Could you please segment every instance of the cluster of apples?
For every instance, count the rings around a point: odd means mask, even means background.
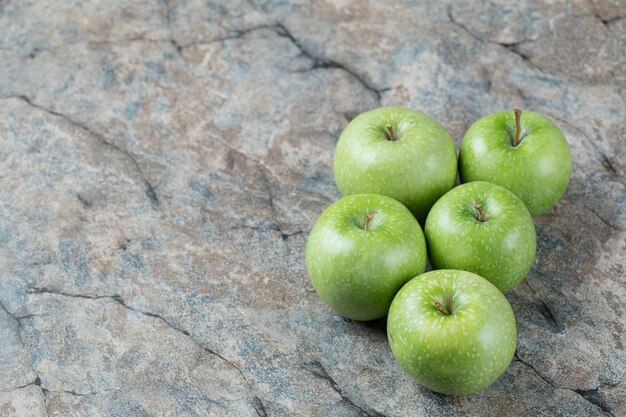
[[[536,250],[536,235],[532,218],[549,210],[563,195],[569,183],[572,167],[570,150],[563,134],[548,118],[536,113],[518,110],[495,113],[477,120],[464,135],[458,159],[452,138],[438,122],[421,112],[405,108],[385,107],[363,113],[349,123],[337,143],[334,158],[334,174],[337,185],[344,197],[331,205],[321,214],[310,233],[306,250],[306,266],[312,284],[319,296],[338,313],[350,319],[365,321],[387,316],[387,336],[393,354],[402,367],[421,384],[440,393],[459,395],[472,393],[487,387],[501,375],[512,360],[516,346],[516,326],[513,311],[503,294],[521,283],[533,264]],[[424,274],[428,254],[434,270]],[[462,184],[455,187],[458,165]]]

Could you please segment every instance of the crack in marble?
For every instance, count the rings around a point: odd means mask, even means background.
[[[99,133],[94,131],[90,128],[82,123],[77,121],[62,113],[42,106],[34,102],[27,95],[11,95],[0,97],[3,99],[16,99],[21,101],[34,108],[51,115],[62,119],[72,126],[86,133],[91,137],[95,138],[99,143],[113,150],[122,155],[131,162],[138,174],[145,187],[144,191],[146,195],[155,209],[160,209],[160,201],[153,185],[146,177],[136,157],[130,152],[115,144]]]
[[[284,240],[286,240],[292,237],[308,233],[307,231],[300,230],[293,232],[289,233],[285,233],[281,231],[281,238]]]
[[[529,66],[543,73],[547,73],[544,69],[534,62],[531,57],[525,54],[518,49],[519,46],[524,43],[533,42],[532,40],[526,39],[513,43],[503,43],[484,39],[476,34],[465,25],[457,21],[454,17],[452,11],[452,6],[447,6],[447,15],[450,23],[459,28],[476,40],[484,44],[491,44],[498,45],[504,48],[508,51],[518,56]]]
[[[455,20],[452,13],[452,6],[450,5],[446,8],[447,14],[450,23],[456,26],[461,29],[473,38],[478,41],[482,43],[486,43],[486,41],[484,40],[469,29],[468,27],[461,23]]]
[[[270,222],[272,223],[266,224],[252,225],[243,223],[231,225],[230,227],[222,228],[217,227],[217,231],[221,232],[225,232],[245,229],[259,232],[260,231],[274,231],[279,233],[283,241],[298,235],[308,233],[308,230],[298,230],[291,232],[286,232],[282,230],[280,225],[274,221]],[[201,210],[209,216],[218,212],[207,207],[201,207]],[[196,238],[193,235],[189,234],[189,231],[181,229],[184,234]]]
[[[279,232],[283,241],[288,239],[292,237],[308,233],[304,230],[298,230],[294,232],[287,233],[282,231],[277,223],[273,223],[268,226],[254,226],[243,224],[235,225],[229,228],[225,229],[218,229],[223,232],[228,231],[246,229],[255,231],[270,230]]]
[[[81,393],[76,391],[70,390],[57,390],[59,391],[53,390],[47,390],[48,393],[58,393],[69,394],[75,396],[87,396],[100,394],[100,392],[91,392]],[[107,392],[109,391],[104,391]]]
[[[617,176],[621,176],[621,171],[620,173],[619,168],[614,165],[612,160],[608,156],[606,152],[599,150],[596,146],[596,149],[600,156],[600,161],[605,169],[609,172],[610,175]],[[596,145],[597,142],[603,143],[606,137],[598,127],[593,128],[597,141],[592,141],[592,145]],[[587,140],[590,140],[589,136]]]
[[[93,204],[93,201],[92,201],[86,196],[82,193],[78,192],[77,194],[76,192],[76,196],[79,201],[83,206],[85,208],[91,208]]]
[[[253,407],[255,410],[256,414],[260,417],[268,417],[268,413],[267,412],[264,404],[262,401],[258,396],[254,395],[253,398]]]
[[[622,232],[626,232],[626,229],[618,227],[619,226],[614,225],[607,220],[602,216],[594,209],[586,206],[584,206],[585,208],[593,214],[603,223],[610,228],[614,230]]]
[[[247,386],[257,405],[258,406],[254,407],[256,411],[260,402],[261,410],[265,410],[265,406],[262,400],[256,395],[253,387],[239,366],[219,353],[205,346],[195,338],[186,330],[176,326],[159,314],[143,310],[137,309],[127,304],[123,297],[117,294],[107,295],[90,295],[74,293],[70,293],[59,290],[42,287],[31,287],[28,293],[35,294],[51,294],[75,298],[88,299],[92,300],[109,299],[113,300],[119,305],[126,309],[148,317],[155,318],[159,320],[167,326],[177,332],[187,337],[198,347],[208,353],[217,357],[228,364],[238,372]],[[262,415],[257,411],[257,414]]]
[[[266,170],[269,174],[277,180],[280,181],[279,175],[273,172],[271,168],[266,165],[263,161],[255,158],[249,155],[228,142],[217,135],[213,134],[209,131],[208,136],[234,151],[245,159],[259,166],[262,170]]]
[[[172,22],[170,3],[169,0],[162,0],[163,4],[163,9],[166,26],[170,34],[170,38],[168,40],[175,48],[179,57],[185,62],[186,62],[182,54],[183,47],[177,40],[174,33]]]
[[[619,385],[621,381],[615,384],[607,384],[599,385],[598,387],[587,390],[578,389],[574,389],[566,387],[559,386],[554,383],[544,376],[531,364],[520,357],[516,349],[514,356],[517,360],[524,365],[529,368],[541,379],[549,385],[555,389],[571,391],[577,394],[582,398],[595,406],[600,408],[605,413],[613,417],[612,410],[608,404],[606,403],[602,406],[596,402],[592,401],[580,392],[596,392],[601,388],[608,386],[612,387]]]
[[[601,395],[599,392],[600,389],[607,386],[612,387],[620,384],[619,383],[614,385],[604,385],[597,388],[586,390],[581,390],[579,389],[573,390],[580,395],[588,401],[600,407],[604,411],[611,416],[614,417],[614,412],[605,399]]]
[[[530,56],[524,53],[518,49],[519,45],[525,42],[532,42],[529,40],[524,40],[519,42],[510,44],[503,43],[491,41],[487,41],[490,43],[502,46],[503,47],[510,52],[518,56],[528,65],[533,68],[534,68],[543,73],[547,72],[540,66],[534,62]]]
[[[611,408],[605,403],[607,402],[601,402],[594,398],[593,400],[582,394],[577,390],[569,390],[576,393],[582,398],[586,401],[601,409],[604,413],[610,415],[608,416],[614,417],[614,415]]]
[[[58,290],[45,287],[29,287],[26,294],[51,294],[58,295],[75,298],[90,299],[94,300],[103,299],[113,299],[117,301],[117,298],[122,298],[118,295],[93,295],[85,294],[69,293]]]
[[[250,156],[223,139],[216,135],[209,135],[214,139],[227,147],[247,160],[258,166],[261,173],[268,197],[268,203],[273,214],[273,222],[276,226],[278,231],[281,235],[283,241],[292,236],[305,231],[300,231],[289,233],[284,232],[279,220],[280,214],[275,205],[274,198],[274,194],[267,174],[268,174],[279,181],[279,176],[272,171],[266,164],[259,160]],[[248,226],[242,225],[240,227],[246,227]]]
[[[47,411],[47,407],[46,407],[48,400],[49,390],[45,388],[42,384],[42,382],[38,373],[36,371],[36,378],[33,384],[38,386],[42,393],[44,409],[46,410],[46,415],[49,415]]]
[[[5,313],[11,317],[16,323],[17,329],[17,334],[21,344],[24,345],[24,341],[21,334],[21,331],[23,327],[22,324],[22,320],[34,317],[36,317],[36,315],[34,314],[30,314],[22,316],[17,316],[8,310],[4,303],[0,300],[0,308],[5,311]]]
[[[597,153],[599,155],[599,159],[603,166],[609,171],[614,173],[618,173],[616,169],[610,161],[606,154],[589,135],[585,130],[579,127],[552,113],[546,113],[551,117],[559,121],[560,122],[569,126],[580,133],[586,138],[588,142]],[[610,166],[606,166],[603,162],[605,160],[610,163]]]
[[[283,231],[283,229],[280,223],[280,214],[274,203],[274,195],[272,190],[271,183],[268,178],[264,169],[260,169],[266,186],[266,191],[268,196],[268,200],[271,210],[273,214],[273,223],[280,234],[283,241],[287,240],[290,237],[303,232],[304,231],[298,231],[290,234]],[[272,229],[272,227],[269,228]]]
[[[531,364],[520,357],[517,350],[516,350],[514,354],[514,357],[521,363],[533,370],[536,375],[549,385],[556,389],[566,389],[570,390],[567,388],[563,388],[556,385],[544,376]]]
[[[354,403],[343,391],[338,385],[335,380],[331,377],[323,365],[319,361],[315,360],[309,365],[313,365],[314,369],[308,369],[306,370],[315,376],[328,382],[333,390],[338,394],[339,394],[343,402],[357,409],[361,416],[370,417],[385,417],[385,415],[376,411],[372,409],[369,411]]]
[[[272,189],[271,184],[264,169],[259,165],[258,165],[261,169],[262,178],[265,185],[267,196],[268,194],[268,202],[273,216],[273,220],[277,227],[279,232],[283,235],[282,229],[279,222],[279,212],[275,206],[273,193]]]
[[[262,24],[254,26],[237,30],[231,30],[232,34],[224,36],[214,38],[206,41],[201,41],[191,42],[180,46],[184,49],[194,47],[200,45],[222,42],[230,40],[234,40],[242,38],[247,35],[253,32],[265,29],[274,32],[274,24]]]
[[[607,171],[609,175],[613,174],[613,176],[617,175],[618,177],[621,176],[621,172],[615,167],[610,159],[606,154],[605,150],[600,148],[596,141],[593,140],[585,130],[550,112],[546,112],[550,117],[568,126],[582,134],[583,136],[591,146],[593,150],[596,155],[598,160],[601,164]],[[626,184],[626,182],[622,178],[621,182]]]
[[[42,394],[43,398],[43,407],[46,412],[46,415],[50,415],[47,412],[46,406],[48,399],[49,390],[42,386],[42,382],[37,372],[35,372],[36,377],[35,380],[26,384],[12,388],[9,392],[10,392],[26,388],[33,385],[38,386]],[[59,392],[58,390],[54,392]]]
[[[283,23],[279,23],[260,25],[235,31],[234,34],[216,38],[203,42],[197,42],[181,45],[181,49],[189,48],[198,45],[237,39],[241,38],[252,32],[265,29],[273,32],[277,35],[287,39],[299,50],[301,55],[311,61],[312,65],[307,69],[294,72],[304,73],[318,69],[336,69],[344,72],[354,79],[366,90],[374,95],[377,102],[381,103],[383,93],[392,90],[388,87],[382,88],[378,88],[364,78],[365,77],[347,66],[337,61],[315,55],[303,45]]]
[[[60,390],[53,390],[45,388],[40,377],[37,372],[35,380],[23,385],[17,386],[13,388],[8,392],[26,388],[30,386],[38,386],[41,390],[46,401],[48,396],[51,393],[63,394],[67,394],[75,396],[86,396],[97,395],[103,393],[109,392],[114,390],[107,390],[99,392],[96,391],[80,392],[73,390],[68,390],[64,389]]]
[[[601,157],[603,166],[608,170],[615,175],[619,175],[618,169],[615,166],[611,160],[605,153],[601,153]]]
[[[16,386],[10,389],[9,392],[21,389],[27,388],[27,387],[35,385],[40,387],[41,389],[41,381],[38,375],[37,375],[35,380],[23,385]]]
[[[604,19],[598,15],[593,15],[600,20],[607,30],[609,30],[612,25],[620,21],[625,17],[623,16],[616,16],[612,18],[608,19]]]
[[[607,19],[603,18],[597,10],[595,5],[592,0],[588,0],[587,2],[589,6],[594,12],[594,13],[590,15],[592,16],[599,20],[605,27],[605,29],[609,30],[611,25],[619,21],[625,17],[620,15]]]
[[[253,406],[256,411],[260,403],[260,409],[264,411],[265,407],[261,399],[256,395],[253,387],[246,377],[240,367],[230,360],[226,358],[219,353],[205,346],[192,336],[188,331],[175,326],[162,316],[158,314],[137,309],[128,305],[123,298],[119,296],[116,296],[112,298],[126,309],[142,314],[146,316],[156,318],[160,320],[172,329],[189,338],[198,347],[208,353],[217,357],[231,366],[238,372],[248,387],[255,400],[256,407]]]
[[[526,278],[524,282],[534,295],[536,300],[540,302],[539,311],[553,331],[557,333],[562,333],[564,330],[564,326],[556,320],[556,317],[552,310],[547,303],[545,303],[538,293],[530,284]]]
[[[374,94],[378,103],[380,104],[382,99],[382,93],[391,89],[389,88],[385,88],[381,89],[377,88],[369,82],[365,80],[364,76],[349,68],[344,64],[338,62],[327,58],[317,56],[303,46],[301,42],[281,23],[274,24],[274,30],[277,34],[290,40],[293,45],[301,51],[302,55],[311,60],[313,65],[307,70],[305,72],[317,69],[338,69],[345,72],[357,81],[368,91]]]

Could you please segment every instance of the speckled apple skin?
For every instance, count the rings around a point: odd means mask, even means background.
[[[510,305],[501,292],[484,278],[470,272],[454,270],[436,270],[421,275],[408,282],[397,294],[390,308],[387,324],[388,339],[395,358],[404,369],[421,384],[433,391],[446,394],[459,395],[471,394],[487,387],[503,373],[513,358],[516,346],[516,322]],[[434,297],[442,298],[447,293],[453,294],[454,314],[445,315],[434,307]]]
[[[475,122],[466,133],[462,142],[459,154],[460,173],[462,182],[485,181],[504,186],[522,199],[533,217],[545,213],[562,197],[566,190],[572,174],[572,161],[569,146],[562,132],[551,120],[544,116],[530,111],[524,111],[521,116],[521,142],[514,148],[512,144],[512,139],[515,129],[514,111],[510,110],[486,116]]]
[[[424,271],[427,257],[425,240],[421,227],[408,209],[400,203],[387,196],[372,194],[346,196],[329,206],[317,220],[310,233],[306,249],[306,266],[312,285],[323,301],[338,313],[351,319],[363,321],[376,319],[385,316],[396,293],[407,281]],[[376,212],[369,224],[368,230],[363,229],[364,218],[372,211]]]
[[[422,112],[406,108],[392,107],[381,107],[361,114],[351,121],[340,136],[334,153],[334,175],[337,186],[343,195],[366,193],[375,193],[387,195],[403,203],[422,223],[425,219],[428,211],[439,198],[454,186],[457,173],[457,161],[455,147],[451,137],[442,125]],[[391,124],[400,136],[400,140],[394,141],[387,140],[385,130],[386,124]]]
[[[424,230],[428,245],[430,259],[434,269],[457,269],[473,272],[488,280],[504,293],[518,285],[524,278],[532,266],[535,258],[536,248],[536,234],[533,220],[523,202],[515,195],[504,187],[484,182],[471,182],[457,187],[445,194],[432,208],[427,218]],[[478,211],[475,207],[475,203],[480,203],[487,219],[483,222],[477,220]]]

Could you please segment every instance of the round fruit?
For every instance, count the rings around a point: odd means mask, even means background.
[[[483,389],[491,384],[505,371],[513,357],[516,346],[516,328],[515,319],[509,303],[498,289],[482,277],[466,271],[450,270],[437,270],[420,275],[409,282],[401,289],[394,299],[389,312],[387,326],[388,338],[393,354],[401,366],[422,385],[436,392],[455,395],[469,394]]]
[[[426,258],[426,246],[424,236],[417,221],[405,206],[390,197],[372,194],[346,196],[328,207],[317,220],[309,236],[306,251],[306,265],[309,276],[315,290],[328,305],[341,315],[356,320],[371,320],[385,316],[396,293],[407,281],[425,270]]]
[[[570,181],[572,170],[571,154],[566,139],[558,127],[545,116],[534,112],[517,110],[501,112],[486,116],[475,122],[466,133],[462,142],[459,155],[460,171],[462,182],[484,181],[503,186],[517,195],[525,204],[532,216],[538,216],[549,210],[564,194]]]
[[[434,269],[457,269],[473,272],[488,280],[504,293],[513,288],[521,282],[533,265],[536,249],[536,236],[533,220],[523,202],[511,192],[500,186],[484,182],[471,182],[457,187],[445,194],[432,208],[426,221],[425,231],[431,263]]]
[[[421,112],[406,108],[390,107],[383,107],[363,113],[350,122],[341,135],[336,147],[334,158],[334,174],[337,185],[343,195],[366,193],[375,193],[387,195],[403,203],[422,223],[425,219],[428,211],[438,198],[454,186],[457,173],[457,161],[455,147],[450,135],[438,122]]]

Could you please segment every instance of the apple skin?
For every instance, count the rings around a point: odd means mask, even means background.
[[[408,282],[398,293],[392,302],[387,321],[388,340],[395,358],[404,369],[422,385],[433,391],[453,395],[464,395],[476,392],[490,385],[505,371],[512,359],[516,348],[516,323],[510,304],[499,290],[485,279],[471,272],[454,270],[436,270],[421,275]],[[434,299],[444,300],[447,294],[451,294],[452,314],[446,315],[435,307]]]
[[[515,195],[504,187],[484,182],[472,182],[458,186],[447,193],[434,205],[429,214],[424,228],[431,263],[434,269],[457,269],[473,272],[488,280],[504,293],[518,285],[524,278],[532,266],[535,258],[536,248],[536,234],[533,220],[523,202]],[[486,218],[484,222],[479,221],[476,203],[480,203],[483,214]]]
[[[370,193],[384,194],[401,202],[413,213],[420,222],[424,221],[431,206],[446,192],[454,186],[457,173],[457,162],[455,146],[448,132],[436,121],[422,112],[406,108],[394,107],[382,107],[361,114],[351,121],[341,135],[336,146],[334,157],[334,175],[337,186],[343,195]],[[385,130],[388,124],[392,126],[397,134],[398,140],[389,140]]]
[[[372,194],[346,196],[329,206],[316,221],[308,238],[306,250],[306,266],[312,285],[322,300],[338,313],[348,318],[361,321],[373,320],[385,316],[396,293],[407,281],[424,271],[427,259],[425,239],[421,227],[407,208],[390,197]],[[364,230],[365,219],[372,211],[376,212],[369,222],[368,230]]]
[[[460,174],[462,182],[484,181],[503,186],[517,195],[525,204],[533,217],[540,215],[552,208],[565,192],[572,174],[572,162],[570,150],[565,137],[558,127],[545,116],[525,110],[520,117],[521,141],[515,148],[512,144],[512,139],[515,129],[515,120],[514,111],[506,111],[485,116],[474,123],[466,133],[461,144],[459,155]]]

